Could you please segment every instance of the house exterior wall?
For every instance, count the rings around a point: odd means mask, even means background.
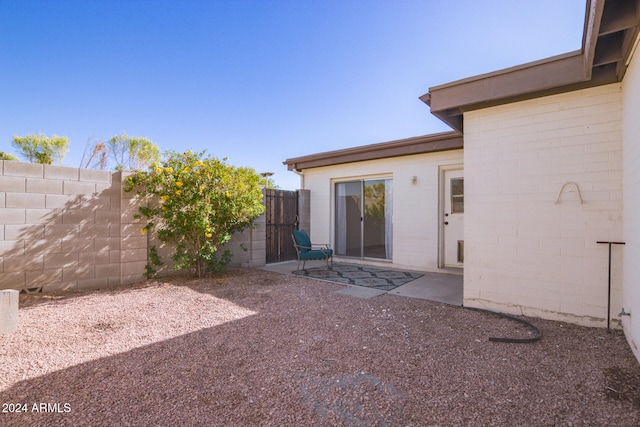
[[[640,92],[640,54],[636,52],[625,75],[623,83],[623,142],[624,162],[623,166],[624,174],[624,240],[626,244],[623,249],[624,257],[623,303],[622,307],[633,316],[622,316],[622,322],[626,337],[636,357],[640,360],[640,300],[640,226]]]
[[[464,305],[589,325],[606,326],[607,313],[608,247],[595,241],[622,240],[622,91],[619,83],[472,111],[465,113],[465,250]],[[616,319],[622,300],[622,260],[620,248],[614,248],[612,286],[612,319]],[[576,183],[585,203],[580,203],[578,191],[573,184],[566,184],[557,204],[556,198],[564,183]]]
[[[304,189],[309,190],[310,204],[310,235],[314,243],[330,243],[334,248],[334,186],[336,182],[371,178],[384,177],[393,179],[393,266],[434,272],[438,267],[439,221],[439,166],[462,165],[462,149],[442,152],[422,154],[359,162],[308,169],[304,169]],[[412,176],[416,176],[416,182],[412,183]]]

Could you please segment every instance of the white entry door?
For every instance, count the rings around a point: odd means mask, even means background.
[[[444,196],[443,233],[443,255],[445,267],[463,267],[464,263],[464,174],[462,169],[457,170],[448,170],[444,171]]]

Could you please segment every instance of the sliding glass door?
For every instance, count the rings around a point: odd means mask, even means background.
[[[392,259],[392,179],[373,179],[337,183],[335,187],[335,238],[336,254],[345,256]]]

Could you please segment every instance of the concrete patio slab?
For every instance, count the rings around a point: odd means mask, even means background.
[[[442,273],[426,272],[420,272],[423,276],[409,282],[390,291],[383,291],[360,286],[346,285],[344,289],[337,291],[339,293],[360,298],[370,298],[388,293],[389,294],[434,301],[459,306],[463,306],[463,279],[462,270],[456,269],[452,269]],[[297,261],[286,261],[280,263],[268,264],[261,269],[282,274],[293,274],[297,267]],[[314,267],[315,265],[308,266],[306,267]]]
[[[427,272],[421,277],[388,292],[391,294],[440,302],[458,306],[463,306],[463,276],[458,274],[432,273]]]

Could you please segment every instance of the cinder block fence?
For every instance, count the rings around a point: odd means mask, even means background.
[[[123,191],[123,173],[0,160],[0,289],[55,291],[113,287],[142,280],[147,262],[148,236],[141,233],[142,220],[134,218],[142,201]],[[233,265],[264,266],[264,217],[257,221],[257,228],[238,234],[228,246],[234,253]],[[169,248],[160,248],[160,254],[169,252]],[[247,249],[240,251],[240,242]]]

